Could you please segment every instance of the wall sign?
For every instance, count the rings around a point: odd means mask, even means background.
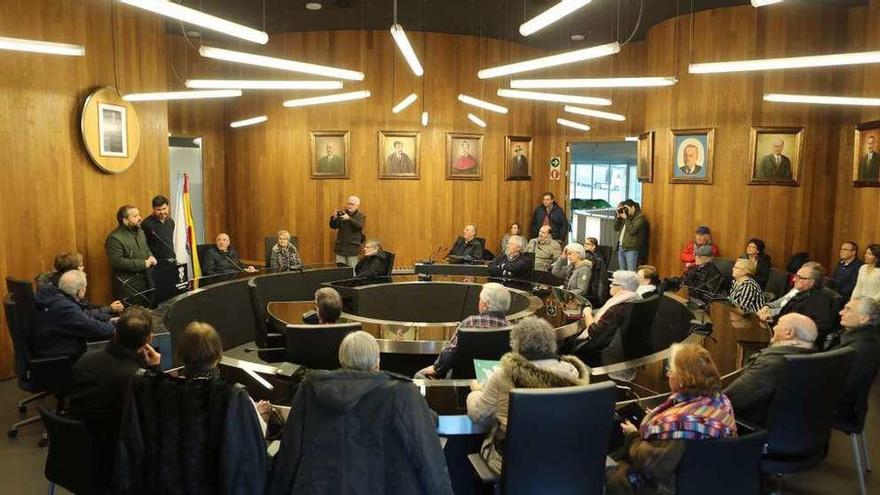
[[[554,156],[549,160],[550,166],[550,180],[560,180],[561,176],[561,160],[559,156]]]

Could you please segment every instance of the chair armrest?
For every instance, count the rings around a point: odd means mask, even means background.
[[[493,471],[488,465],[479,453],[468,454],[468,459],[474,471],[484,484],[496,484],[499,480],[498,474]]]
[[[286,347],[286,338],[284,334],[276,332],[268,332],[266,335],[266,347]]]

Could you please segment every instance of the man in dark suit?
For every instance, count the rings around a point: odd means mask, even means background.
[[[762,157],[757,166],[755,179],[792,179],[791,161],[788,157],[782,154],[784,146],[784,142],[782,138],[777,138],[773,141],[772,148],[772,152]]]
[[[523,146],[520,144],[516,144],[513,149],[514,155],[510,161],[510,178],[524,178],[529,177],[529,171],[528,158],[522,154],[523,152]]]
[[[506,279],[528,280],[531,274],[533,268],[533,264],[530,258],[523,254],[525,243],[524,239],[519,236],[511,236],[508,241],[505,254],[504,252],[491,261],[488,267],[490,277],[498,277]]]
[[[689,143],[682,151],[682,163],[679,167],[680,173],[686,176],[699,175],[703,166],[698,164],[699,154],[699,150],[697,146]]]
[[[844,385],[844,391],[838,404],[835,414],[836,421],[854,422],[867,408],[866,398],[880,368],[880,334],[877,329],[880,322],[880,303],[869,297],[851,299],[840,313],[840,324],[845,328],[837,348],[845,347],[852,348],[855,352],[849,375]]]
[[[208,248],[203,255],[204,261],[202,269],[204,275],[208,276],[224,274],[231,274],[239,272],[247,272],[252,273],[257,271],[255,267],[249,265],[245,267],[241,262],[239,256],[236,250],[230,246],[231,242],[229,235],[225,233],[220,233],[215,240],[215,245]]]
[[[875,137],[872,135],[866,138],[867,153],[860,158],[858,180],[873,181],[880,179],[880,157],[875,151]]]
[[[412,174],[416,171],[412,160],[403,150],[403,144],[400,140],[393,143],[394,151],[386,157],[386,172],[390,174]]]
[[[327,143],[325,149],[326,155],[319,160],[317,168],[318,172],[327,174],[340,175],[344,174],[344,161],[343,157],[335,153],[335,146],[331,143]]]
[[[807,262],[797,271],[793,289],[785,295],[763,307],[756,314],[764,321],[769,321],[789,313],[798,313],[809,317],[816,323],[818,331],[817,344],[822,344],[825,338],[836,325],[834,301],[829,293],[820,286],[823,274],[821,265],[816,262]]]
[[[483,247],[479,240],[475,239],[476,229],[475,225],[466,225],[462,231],[462,235],[457,238],[453,246],[449,251],[447,257],[466,258],[473,260],[478,260],[482,259]]]
[[[809,317],[796,313],[788,313],[779,319],[773,329],[770,346],[750,356],[740,375],[723,392],[730,400],[738,419],[743,419],[757,426],[764,426],[767,412],[772,401],[776,386],[783,370],[785,361],[784,356],[810,353],[814,351],[813,344],[817,336],[817,327]]]

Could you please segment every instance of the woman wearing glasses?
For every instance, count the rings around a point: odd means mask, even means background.
[[[750,314],[756,312],[765,305],[765,298],[762,290],[757,281],[753,278],[756,270],[756,262],[742,258],[735,261],[732,271],[734,282],[729,297],[729,301],[744,314]]]

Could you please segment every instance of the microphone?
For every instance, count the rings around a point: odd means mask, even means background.
[[[229,252],[228,250],[225,254],[221,253],[222,256],[241,272],[247,272],[247,270],[238,262],[229,257]],[[219,249],[218,252],[220,252]]]
[[[425,264],[434,264],[434,259],[433,261],[434,256],[438,254],[444,250],[444,246],[440,246],[437,250],[432,253]]]
[[[158,240],[173,253],[175,252],[174,248],[170,245],[155,232],[154,230],[150,229],[149,231],[152,235],[154,237]],[[176,262],[176,255],[172,258],[168,258],[167,261],[171,261]]]
[[[120,300],[123,304],[128,304],[129,300],[134,298],[143,296],[146,294],[156,290],[155,287],[141,291],[137,292],[127,297]],[[128,278],[123,280],[121,277],[117,276],[114,278],[122,284],[122,288],[127,288],[130,290],[135,290],[128,283],[134,276]],[[148,300],[147,302],[148,306],[150,303]]]

